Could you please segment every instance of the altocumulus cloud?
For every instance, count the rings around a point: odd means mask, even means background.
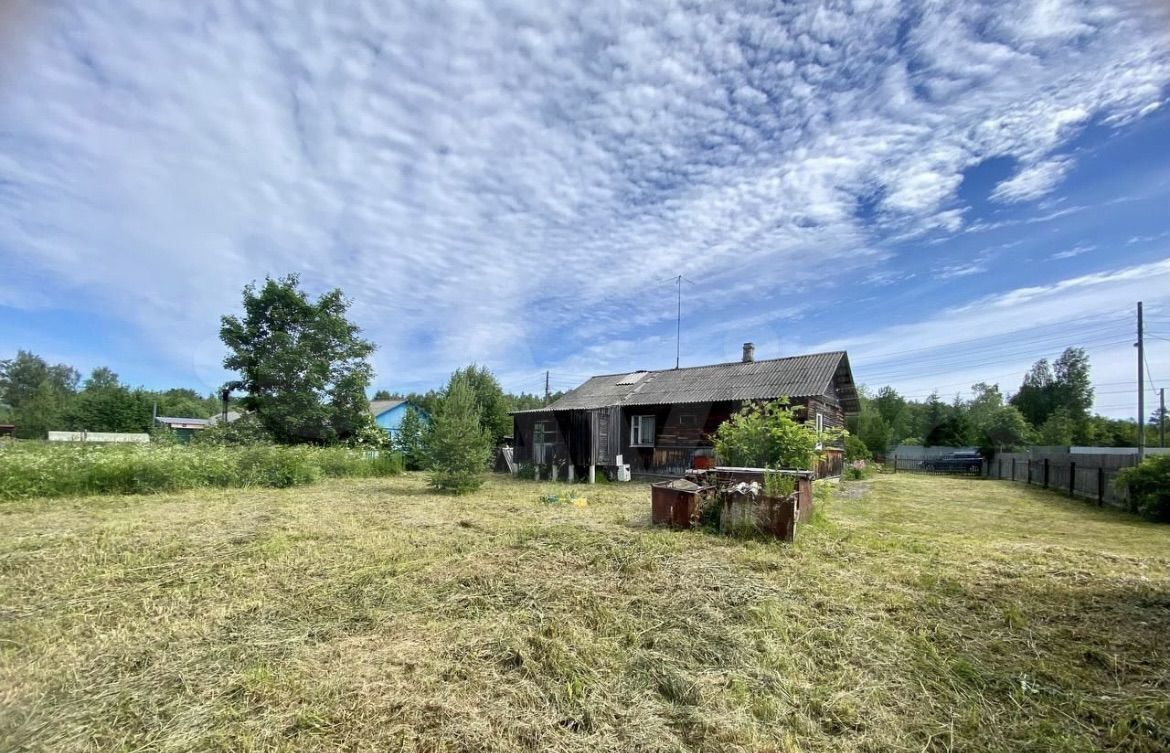
[[[991,157],[1011,157],[1016,171],[994,190],[1000,201],[1023,201],[1048,193],[1073,163],[1061,150],[1094,118],[1120,122],[1153,111],[1170,76],[1165,14],[1154,3],[1052,1],[1021,10],[1017,4],[866,2],[815,7],[810,3],[689,3],[648,0],[624,3],[330,2],[157,3],[128,1],[116,4],[61,3],[20,14],[21,33],[0,38],[0,253],[6,272],[0,302],[31,313],[63,293],[78,305],[114,308],[157,352],[179,364],[211,360],[218,315],[237,306],[241,284],[267,274],[299,271],[314,288],[341,286],[356,302],[355,315],[379,346],[382,373],[429,380],[472,358],[519,373],[558,353],[584,351],[599,330],[636,342],[637,329],[671,315],[670,309],[631,312],[631,299],[675,273],[731,288],[745,275],[764,291],[811,272],[810,259],[871,274],[882,253],[857,253],[889,237],[961,230],[968,221],[957,194],[965,170]],[[691,316],[748,316],[697,300]]]

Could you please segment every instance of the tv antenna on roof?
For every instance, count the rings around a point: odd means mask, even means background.
[[[684,281],[694,286],[694,282],[679,274],[667,281],[677,284],[677,307],[676,330],[676,369],[680,368],[681,334],[681,285]]]

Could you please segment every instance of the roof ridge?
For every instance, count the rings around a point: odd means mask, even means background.
[[[767,359],[756,359],[752,361],[728,361],[709,364],[702,364],[676,368],[654,369],[638,369],[608,374],[593,374],[586,380],[615,376],[622,376],[639,372],[644,372],[655,374],[694,369],[760,363],[767,363],[821,356],[846,355],[848,351],[840,350],[826,351],[790,356],[785,356]]]

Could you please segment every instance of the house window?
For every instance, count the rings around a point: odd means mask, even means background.
[[[697,416],[692,413],[684,413],[679,416],[679,425],[682,427],[694,427],[697,423]]]
[[[817,412],[815,416],[815,423],[817,439],[816,449],[819,450],[823,449],[823,443],[822,438],[825,427],[824,420],[824,415],[819,412]]]
[[[631,422],[631,438],[630,442],[631,446],[653,446],[655,434],[655,417],[652,415],[643,415],[639,416],[633,416]]]

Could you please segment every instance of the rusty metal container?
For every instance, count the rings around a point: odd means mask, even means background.
[[[763,491],[766,469],[756,468],[719,467],[706,475],[714,476],[722,504],[721,529],[728,531],[746,527],[755,528],[785,541],[794,541],[797,522],[808,519],[812,512],[812,487],[813,473],[802,471],[783,471],[785,475],[794,476],[796,481],[794,493],[788,498],[768,497]],[[741,493],[734,488],[740,484],[755,485],[756,493]]]
[[[690,529],[698,515],[700,502],[703,496],[711,488],[683,479],[653,483],[651,489],[651,522],[656,525],[670,525],[677,528]]]

